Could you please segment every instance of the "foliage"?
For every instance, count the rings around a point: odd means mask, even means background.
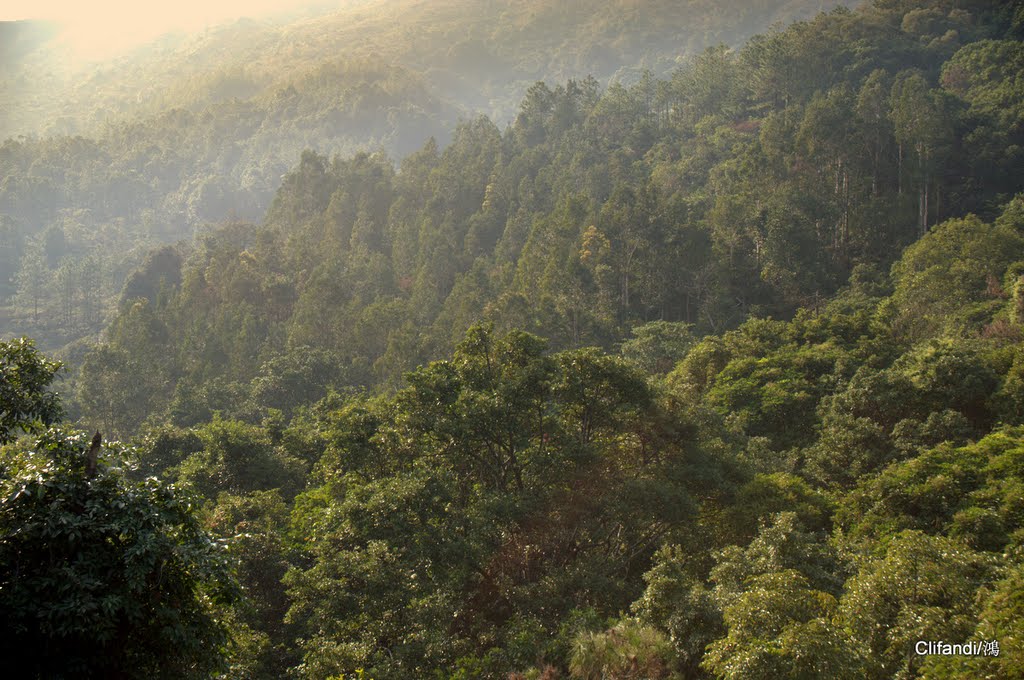
[[[621,351],[624,357],[638,363],[647,373],[667,373],[684,357],[695,342],[690,325],[676,322],[655,321],[633,328],[631,332],[633,337],[622,344]]]
[[[710,45],[736,44],[777,21],[788,22],[840,4],[840,0],[764,0],[732,3],[727,11],[707,0],[681,7],[663,0],[646,0],[639,7],[621,0],[596,7],[584,2],[553,4],[540,0],[509,6],[462,0],[442,0],[427,8],[409,0],[388,0],[367,11],[361,4],[319,7],[256,18],[262,8],[249,6],[250,15],[197,34],[173,33],[143,43],[127,54],[94,61],[74,53],[67,40],[28,22],[8,22],[0,89],[8,103],[0,122],[0,282],[0,331],[27,333],[49,348],[98,334],[120,299],[151,294],[160,278],[134,279],[133,268],[150,268],[147,251],[190,239],[208,224],[230,219],[262,220],[271,209],[282,178],[308,148],[327,155],[383,151],[400,160],[432,138],[447,143],[458,120],[488,115],[501,127],[516,119],[521,99],[538,79],[556,83],[593,74],[592,84],[633,83],[648,69],[661,76]],[[473,232],[492,242],[496,214],[478,222]],[[564,105],[547,109],[559,129],[571,124]],[[37,244],[45,239],[48,250],[40,269]],[[63,255],[72,265],[56,276]],[[538,116],[533,127],[543,135],[545,124]],[[16,286],[8,279],[20,269]]]
[[[266,489],[281,489],[289,498],[298,492],[303,472],[303,463],[276,447],[262,428],[235,421],[227,421],[217,418],[194,432],[201,442],[201,448],[188,456],[176,468],[178,479],[208,498],[213,498],[220,492],[240,493]]]
[[[584,633],[576,640],[570,667],[571,677],[587,680],[607,679],[611,680],[656,679],[679,677],[669,670],[672,664],[671,646],[665,636],[656,630],[645,627],[632,619],[625,619],[604,633]]]
[[[826,593],[812,589],[806,579],[796,572],[782,571],[751,578],[746,587],[744,593],[725,607],[723,615],[729,634],[711,645],[703,664],[718,677],[732,679],[773,677],[784,678],[826,677],[845,678],[863,677],[862,660],[842,631],[837,629],[831,621],[837,606],[836,600]]]
[[[867,654],[867,677],[893,677],[899,674],[913,677],[921,659],[909,651],[918,640],[967,640],[972,630],[977,606],[975,594],[991,568],[991,559],[970,550],[957,541],[939,537],[932,537],[913,531],[905,531],[894,535],[880,556],[866,562],[848,584],[839,609],[856,641]]]
[[[36,350],[32,341],[23,338],[10,342],[0,342],[0,444],[9,443],[17,437],[19,431],[26,433],[37,432],[60,419],[62,415],[62,408],[57,394],[48,389],[51,382],[61,368],[61,364],[47,359]]]
[[[644,575],[646,590],[632,605],[640,621],[667,632],[675,650],[678,666],[684,673],[693,674],[697,672],[707,646],[722,635],[724,624],[721,611],[709,589],[692,573],[694,569],[688,563],[681,545],[666,545],[655,555],[653,568]]]
[[[116,466],[119,453],[116,447],[93,475],[86,471],[87,436],[54,429],[41,436],[31,447],[7,449],[3,459],[0,519],[0,562],[4,654],[10,664],[38,676],[204,677],[221,668],[230,634],[216,616],[217,607],[232,602],[238,595],[227,553],[201,528],[188,495],[153,478],[130,483]]]
[[[1024,269],[1019,68],[1020,12],[1010,3],[882,0],[771,30],[734,49],[722,46],[645,74],[623,70],[613,83],[573,78],[566,54],[580,67],[639,48],[627,19],[660,50],[678,50],[671,22],[645,25],[650,16],[685,15],[675,2],[588,7],[529,2],[495,15],[497,4],[459,18],[443,36],[436,20],[464,5],[455,0],[416,5],[421,27],[382,51],[444,45],[446,75],[365,64],[319,68],[279,84],[272,56],[195,86],[195,109],[111,130],[131,153],[163,134],[190,154],[198,144],[216,170],[199,177],[158,143],[129,163],[131,181],[96,198],[122,156],[88,140],[19,140],[0,148],[0,163],[13,163],[0,192],[0,266],[12,262],[13,319],[48,327],[53,343],[99,329],[96,280],[123,291],[102,343],[80,342],[66,351],[77,372],[73,416],[137,440],[122,473],[106,465],[92,478],[83,438],[50,432],[60,465],[14,441],[4,459],[10,481],[29,470],[65,470],[69,494],[165,488],[152,474],[198,490],[204,528],[223,538],[247,600],[213,605],[196,585],[181,616],[232,631],[227,677],[461,678],[560,677],[883,678],[1013,676],[1024,513]],[[311,151],[301,124],[381,130],[445,117],[445,107],[402,108],[438,96],[415,84],[443,78],[446,93],[501,74],[524,77],[471,95],[500,109],[504,91],[525,92],[508,124],[474,116],[394,164],[384,154]],[[8,441],[57,417],[47,385],[55,368],[21,343],[28,378],[4,384],[27,404],[4,430]],[[138,213],[142,231],[172,236],[231,207],[242,165],[246,204],[267,215],[261,224],[233,221],[198,230],[191,240],[144,254],[119,247]],[[1000,639],[1006,656],[952,660],[916,655],[916,640]],[[67,550],[66,570],[96,551],[114,567],[130,563],[129,532]],[[329,41],[414,9],[399,0],[337,31]],[[314,20],[295,28],[316,63],[322,22]],[[67,506],[11,494],[36,520]],[[78,181],[73,159],[86,157],[100,184]],[[289,166],[260,159],[275,134]],[[556,56],[528,65],[545,40],[563,45]],[[530,81],[550,68],[567,70],[559,86]],[[72,209],[78,189],[95,199],[89,215]],[[169,164],[145,187],[156,152]],[[740,17],[771,11],[766,3],[745,3]],[[527,33],[538,42],[524,52],[513,47]],[[409,149],[421,143],[405,136],[385,141]],[[126,612],[152,603],[125,595]],[[489,41],[471,38],[483,16]],[[190,667],[222,658],[217,648]]]

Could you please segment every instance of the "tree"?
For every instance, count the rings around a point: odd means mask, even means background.
[[[951,115],[946,101],[941,92],[932,91],[924,77],[918,73],[912,73],[894,83],[891,96],[891,113],[896,139],[899,145],[901,165],[906,149],[912,149],[917,157],[917,179],[919,199],[918,220],[919,236],[928,231],[930,208],[930,189],[936,173],[937,159],[944,147],[949,144],[952,133]]]
[[[621,352],[624,358],[637,364],[649,373],[665,374],[672,370],[678,362],[684,358],[691,347],[696,343],[691,324],[680,322],[654,321],[632,328],[632,338],[622,344]]]
[[[1018,190],[1014,183],[1024,162],[1024,153],[1021,143],[1024,138],[1024,87],[1019,76],[1024,66],[1024,43],[1018,40],[983,40],[963,46],[942,68],[942,87],[962,99],[968,105],[967,116],[973,128],[967,134],[964,141],[969,144],[972,152],[970,162],[976,174],[983,178],[983,183],[1001,192],[1009,193]],[[1018,16],[1024,16],[1018,7]]]
[[[78,284],[78,269],[72,256],[64,256],[60,261],[55,273],[55,277],[60,301],[61,317],[65,330],[71,330],[75,317],[74,301]]]
[[[749,584],[758,577],[790,573],[800,577],[810,589],[836,595],[841,589],[841,580],[834,575],[837,570],[833,551],[822,541],[821,536],[805,531],[794,512],[784,512],[768,517],[761,526],[758,536],[745,548],[730,546],[717,555],[718,562],[709,576],[715,584],[714,595],[723,610],[733,605],[749,588]]]
[[[536,82],[528,90],[521,105],[520,110],[515,122],[515,130],[520,141],[525,146],[534,146],[544,140],[554,105],[554,95],[544,82]]]
[[[845,260],[850,240],[850,197],[852,176],[850,159],[854,151],[850,140],[855,139],[853,94],[846,87],[832,89],[826,96],[819,93],[814,96],[806,107],[804,118],[797,135],[797,143],[813,166],[818,169],[819,181],[832,188],[830,201],[838,217],[832,237],[832,249]]]
[[[617,358],[603,354],[594,347],[559,353],[556,358],[560,369],[553,387],[559,406],[560,419],[564,429],[584,447],[603,434],[627,428],[641,419],[641,415],[651,407],[653,396],[641,373],[633,366]]]
[[[30,241],[21,259],[21,263],[16,276],[16,293],[19,303],[32,306],[34,321],[38,316],[40,298],[44,293],[49,274],[42,246],[38,241]]]
[[[1014,643],[1024,635],[1024,567],[1018,564],[1007,569],[1005,577],[993,584],[992,588],[980,592],[978,596],[984,598],[978,617],[978,625],[974,633],[965,638],[969,640],[1000,643],[999,654],[988,653],[984,655],[963,657],[949,656],[930,656],[922,663],[922,676],[928,678],[949,678],[980,677],[1002,678],[1006,680],[1021,680],[1024,676],[1024,656],[1019,645]]]
[[[871,193],[876,196],[879,191],[879,178],[882,156],[887,144],[893,133],[887,105],[887,94],[885,84],[887,74],[883,69],[877,69],[868,76],[858,93],[855,109],[859,135],[871,159]]]
[[[213,421],[195,430],[203,445],[202,449],[191,454],[178,467],[180,480],[191,485],[205,497],[212,499],[220,492],[242,493],[265,489],[280,489],[285,497],[290,498],[299,490],[304,471],[302,462],[286,454],[278,447],[274,446],[268,433],[262,428],[237,421],[225,420],[216,415]]]
[[[83,324],[87,327],[93,326],[99,319],[102,302],[103,281],[104,276],[103,263],[100,257],[95,254],[90,254],[80,261],[77,268],[78,286],[80,309],[80,317]]]
[[[206,525],[217,536],[232,536],[228,552],[236,560],[238,579],[247,596],[234,611],[234,617],[229,620],[237,644],[231,654],[232,667],[228,677],[255,680],[272,680],[286,676],[288,667],[296,663],[296,650],[283,621],[289,602],[280,581],[289,567],[283,537],[288,518],[288,508],[278,492],[274,490],[240,495],[221,493]]]
[[[15,440],[18,431],[27,433],[40,431],[45,427],[60,420],[63,411],[57,394],[47,388],[62,366],[59,362],[48,360],[36,350],[33,342],[25,337],[11,342],[0,342],[0,445]]]
[[[612,265],[617,277],[618,310],[620,318],[628,317],[634,304],[630,293],[636,286],[637,271],[642,261],[647,258],[657,227],[654,211],[656,197],[650,187],[643,187],[639,192],[622,185],[616,187],[612,195],[602,207],[600,215],[600,230],[610,240]]]
[[[173,487],[152,477],[132,483],[122,472],[125,452],[119,445],[101,462],[98,453],[100,438],[54,428],[43,433],[32,445],[15,445],[0,455],[0,609],[6,613],[0,623],[0,652],[8,665],[36,677],[204,677],[221,667],[229,633],[215,619],[215,607],[233,602],[239,596],[227,555],[202,529],[189,499]],[[46,388],[61,365],[43,358],[28,339],[0,344],[0,443],[12,443],[17,429],[32,433],[58,420],[62,412],[57,395]]]
[[[886,308],[897,330],[913,339],[959,323],[970,305],[985,300],[988,275],[1001,279],[1010,265],[1024,256],[1024,242],[1017,224],[1006,216],[991,225],[970,214],[965,218],[944,222],[906,249],[891,271],[896,288]]]
[[[889,678],[898,673],[903,677],[914,677],[922,659],[913,654],[913,645],[920,640],[967,640],[974,628],[977,590],[988,578],[992,563],[990,559],[970,550],[960,542],[940,537],[931,537],[915,531],[904,531],[891,538],[882,555],[865,563],[857,575],[848,582],[839,609],[857,645],[866,652],[868,662],[867,673],[860,677]]]
[[[644,576],[646,588],[642,596],[631,606],[642,623],[653,625],[667,632],[675,649],[677,666],[687,672],[687,677],[692,677],[697,671],[709,644],[724,634],[721,611],[708,589],[688,569],[686,552],[680,545],[666,545],[655,554],[653,567]]]
[[[78,400],[87,420],[107,432],[127,435],[135,430],[146,417],[152,394],[146,382],[147,369],[127,351],[108,345],[101,345],[96,347],[85,356],[81,369],[78,387]]]
[[[827,678],[855,679],[864,677],[863,660],[844,632],[830,621],[838,605],[831,594],[812,589],[806,578],[796,571],[789,570],[751,577],[744,592],[723,611],[728,635],[710,645],[703,665],[722,679],[733,680]]]
[[[17,288],[14,274],[18,271],[20,258],[24,250],[24,238],[17,223],[5,214],[0,214],[0,300],[6,300],[12,295],[17,292]]]
[[[174,246],[165,246],[151,252],[141,266],[129,276],[121,293],[121,303],[123,304],[137,298],[147,298],[152,306],[157,306],[159,293],[165,288],[176,289],[181,286],[183,260],[182,256]]]
[[[0,623],[0,651],[7,665],[33,677],[202,678],[222,668],[228,632],[215,618],[216,607],[233,602],[239,596],[226,552],[202,530],[188,497],[155,478],[130,483],[117,465],[120,447],[92,472],[86,467],[88,436],[52,428],[29,447],[8,453],[0,462],[0,607],[5,613]]]
[[[544,342],[539,338],[523,332],[514,332],[497,339],[490,327],[478,325],[469,329],[452,362],[436,362],[406,376],[412,386],[398,398],[409,413],[409,424],[417,431],[430,434],[446,444],[441,448],[441,457],[459,473],[466,483],[472,481],[504,492],[512,488],[523,491],[536,467],[547,466],[550,452],[545,451],[546,412],[554,366],[551,359],[543,356]]]
[[[662,632],[631,619],[624,619],[608,631],[599,633],[582,632],[576,639],[570,665],[571,677],[586,680],[667,680],[682,677],[672,671],[674,659],[672,644]]]

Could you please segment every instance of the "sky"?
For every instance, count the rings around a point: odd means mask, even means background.
[[[310,4],[308,0],[114,0],[4,0],[0,5],[0,20],[45,19],[59,22],[64,28],[60,40],[83,58],[96,59],[111,56],[123,50],[143,43],[169,31],[195,31],[210,25],[241,17],[258,17],[298,8]]]

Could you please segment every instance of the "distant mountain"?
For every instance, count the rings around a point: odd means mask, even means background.
[[[853,6],[853,0],[759,0],[739,2],[640,0],[501,1],[497,0],[363,0],[331,12],[287,21],[240,19],[195,35],[169,34],[116,59],[90,65],[78,64],[64,51],[56,57],[38,48],[3,80],[23,82],[19,110],[8,111],[10,121],[0,129],[0,138],[23,134],[93,134],[105,123],[183,106],[195,110],[228,98],[245,99],[282,88],[311,70],[331,62],[363,59],[401,66],[423,77],[426,85],[467,112],[485,113],[500,122],[510,118],[527,87],[538,79],[557,82],[592,75],[604,83],[614,78],[630,83],[646,68],[661,76],[706,47],[724,43],[734,47],[774,24],[806,19],[840,5]]]
[[[55,23],[48,21],[20,20],[22,21],[0,21],[0,64],[5,68],[10,68],[26,55],[39,48],[52,39],[58,33],[58,27]]]
[[[58,31],[57,26],[51,22],[43,21],[26,21],[0,21],[0,103],[0,132],[4,135],[15,131],[23,115],[21,110],[23,106],[22,96],[25,90],[31,69],[22,68],[22,62],[26,56],[39,50],[51,40]]]

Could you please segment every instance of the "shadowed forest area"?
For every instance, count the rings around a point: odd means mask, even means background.
[[[1024,3],[981,0],[875,0],[856,7],[821,2],[496,2],[385,0],[275,20],[244,20],[194,36],[169,36],[109,63],[50,103],[27,91],[2,122],[14,135],[0,146],[0,348],[0,646],[35,677],[127,677],[539,679],[1024,678]],[[27,23],[1,55],[19,74],[39,63],[51,28]],[[920,652],[917,642],[979,643],[975,653],[957,656]]]

